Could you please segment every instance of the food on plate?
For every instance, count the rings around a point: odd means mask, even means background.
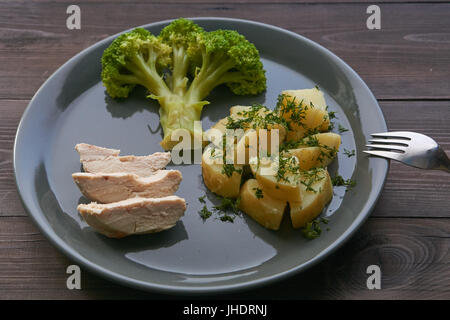
[[[324,96],[322,92],[317,88],[312,89],[292,90],[286,90],[282,92],[279,103],[277,107],[277,111],[281,117],[285,119],[289,124],[290,128],[286,138],[287,141],[296,141],[314,133],[329,131],[330,121]]]
[[[73,179],[84,196],[94,202],[87,204],[79,204],[77,209],[87,223],[101,234],[114,238],[120,238],[134,234],[153,233],[168,229],[174,226],[184,213],[186,206],[185,200],[173,195],[177,190],[182,179],[181,171],[175,170],[161,170],[172,160],[169,152],[163,153],[159,152],[146,156],[119,156],[120,150],[112,149],[81,143],[74,146],[78,152],[85,172],[72,174]]]
[[[78,152],[80,156],[80,161],[82,164],[85,172],[94,173],[129,173],[144,177],[151,175],[156,171],[165,168],[171,160],[171,156],[169,152],[157,152],[151,155],[145,156],[136,156],[132,155],[124,156],[119,156],[120,150],[110,149],[82,143],[76,145],[75,148]]]
[[[211,127],[219,130],[221,138],[207,147],[202,158],[203,177],[205,184],[209,190],[221,196],[237,198],[240,209],[266,228],[278,230],[285,211],[289,213],[293,228],[305,228],[320,214],[333,196],[333,186],[327,167],[337,155],[341,142],[341,135],[331,132],[330,118],[334,117],[334,113],[329,113],[324,96],[318,87],[310,89],[294,90],[285,90],[280,94],[276,107],[273,111],[261,105],[231,107],[229,116],[216,123]],[[228,164],[230,175],[225,176],[222,164],[215,164],[215,170],[210,169],[211,165],[206,162],[210,160],[212,149],[219,159],[234,159],[236,164]],[[227,130],[241,130],[245,134],[239,135],[237,139],[229,139]],[[275,128],[279,131],[276,139],[270,139]],[[228,155],[231,149],[229,144],[233,144],[234,154]],[[270,148],[275,141],[279,147]],[[268,136],[263,139],[262,131]]]
[[[101,204],[93,202],[88,204],[80,204],[77,209],[88,224],[100,233],[108,237],[115,238],[122,238],[129,235],[153,233],[172,228],[183,215],[186,208],[185,200],[177,196],[171,196],[156,198],[133,198],[117,202],[105,204]]]
[[[285,140],[286,132],[286,122],[278,115],[273,111],[262,105],[256,104],[252,106],[234,106],[230,108],[230,115],[228,118],[227,128],[235,129],[252,130],[252,129],[258,131],[261,129],[267,130],[267,136],[270,136],[271,130],[276,128],[278,131],[279,143]],[[268,148],[270,150],[270,138],[267,142]]]
[[[235,163],[244,164],[250,164],[250,158],[255,158],[258,154],[258,148],[257,148],[259,141],[258,136],[258,132],[255,130],[248,130],[238,141],[235,145],[235,156],[234,154]]]
[[[286,201],[276,199],[270,196],[270,192],[264,192],[261,185],[254,179],[248,179],[243,185],[240,191],[240,197],[239,208],[263,226],[269,229],[278,230],[287,204]]]
[[[235,164],[226,164],[226,159],[224,159],[224,152],[211,144],[205,150],[202,156],[202,173],[204,182],[209,190],[223,197],[230,198],[234,198],[238,197],[240,184],[244,166]]]
[[[257,48],[236,31],[226,30],[206,31],[192,21],[185,19],[177,19],[162,30],[158,36],[140,27],[118,36],[104,52],[102,58],[102,80],[108,94],[114,98],[126,98],[136,85],[141,85],[149,91],[149,97],[158,101],[160,105],[160,122],[164,132],[164,138],[160,145],[167,151],[179,142],[171,139],[172,133],[176,134],[180,129],[188,130],[194,138],[194,121],[199,121],[203,107],[210,102],[204,100],[214,88],[223,84],[227,85],[235,95],[257,95],[266,89],[265,73]]]
[[[330,176],[327,170],[323,168],[317,168],[302,174],[301,180],[300,190],[302,201],[301,203],[289,202],[290,214],[292,224],[294,228],[300,228],[305,226],[309,222],[316,218],[322,211],[325,205],[331,200],[333,193]]]
[[[259,159],[258,163],[250,165],[253,174],[258,182],[266,192],[274,198],[287,201],[292,201],[301,202],[301,197],[300,192],[298,159],[294,156],[286,157],[281,156],[274,159],[266,158]]]
[[[320,133],[309,136],[297,141],[285,144],[285,148],[289,148],[284,154],[295,156],[299,159],[299,163],[300,169],[307,170],[316,167],[325,167],[329,165],[336,156],[341,142],[341,136],[338,134],[330,132]]]
[[[89,144],[84,143],[80,143],[75,146],[75,150],[79,153],[81,163],[94,160],[103,160],[106,158],[119,156],[120,150],[101,147]]]
[[[147,177],[141,177],[137,175],[128,173],[103,173],[99,174],[85,173],[75,173],[71,176],[84,196],[94,201],[102,203],[109,203],[124,200],[135,197],[154,198],[158,198],[168,196],[174,194],[177,190],[182,179],[181,171],[176,170],[159,170]]]

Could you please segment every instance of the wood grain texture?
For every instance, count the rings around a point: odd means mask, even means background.
[[[157,1],[83,0],[76,2],[82,9],[82,30],[70,31],[65,28],[66,7],[74,2],[66,0],[9,0],[0,2],[0,127],[0,299],[32,299],[179,298],[125,288],[82,270],[82,291],[66,289],[66,267],[73,263],[57,251],[32,224],[21,205],[14,181],[12,159],[14,138],[19,120],[29,100],[42,83],[65,61],[83,49],[108,36],[135,26],[181,16],[220,16],[248,19],[273,24],[301,34],[325,46],[342,58],[361,75],[380,101],[389,129],[418,131],[432,136],[450,153],[450,4],[446,1],[397,0],[377,1],[382,10],[382,31],[370,31],[365,28],[366,8],[373,1],[359,0],[279,0],[232,0],[228,2],[208,0],[161,0]],[[306,272],[269,286],[236,294],[215,296],[211,298],[322,299],[450,299],[450,236],[450,178],[439,171],[423,171],[392,162],[384,190],[370,218],[351,240],[329,258]],[[365,269],[371,264],[380,265],[382,272],[382,290],[367,290]]]
[[[245,299],[336,299],[409,299],[450,299],[450,219],[398,219],[372,218],[366,223],[349,242],[322,263],[305,272],[273,285],[234,294],[200,297],[196,298]],[[139,291],[119,286],[82,270],[82,290],[67,290],[66,285],[66,267],[73,263],[59,254],[35,228],[26,217],[1,218],[0,229],[0,299],[28,298],[67,299],[89,299],[108,298],[112,299],[149,298],[181,298]],[[366,286],[367,276],[366,269],[371,264],[379,265],[382,273],[382,290],[368,290]]]
[[[357,71],[373,90],[378,99],[450,99],[450,31],[450,3],[430,3],[380,4],[382,15],[382,29],[378,31],[366,30],[367,4],[357,3],[332,4],[272,3],[203,3],[129,2],[83,1],[79,2],[82,12],[82,30],[71,31],[65,27],[66,7],[73,2],[66,1],[30,2],[4,1],[0,3],[0,63],[3,67],[0,83],[0,98],[7,99],[30,98],[46,78],[68,59],[83,49],[106,37],[131,27],[181,16],[222,16],[255,20],[279,26],[306,36],[333,51]]]

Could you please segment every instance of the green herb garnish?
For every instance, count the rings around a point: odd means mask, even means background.
[[[350,131],[348,129],[344,127],[340,124],[339,123],[338,128],[339,133],[344,133],[342,132]]]
[[[233,217],[229,215],[225,214],[226,215],[222,215],[220,218],[221,221],[225,222],[229,222],[234,223],[234,217]]]
[[[259,199],[263,198],[264,196],[263,197],[263,193],[262,189],[258,188],[253,188],[254,191],[255,189],[255,196]]]
[[[336,116],[336,112],[332,111],[329,111],[328,113],[330,121],[331,120],[337,118]]]
[[[204,205],[202,209],[198,212],[200,216],[204,221],[208,219],[212,214],[213,213],[209,210],[208,209],[206,205]]]
[[[221,203],[213,208],[218,211],[225,212],[230,211],[236,214],[240,213],[239,212],[240,197],[236,198],[238,199],[224,198],[222,198]]]
[[[348,190],[349,189],[353,188],[356,184],[356,183],[354,180],[350,179],[345,180],[342,176],[338,175],[336,177],[332,178],[332,182],[333,186],[346,186]]]
[[[235,168],[233,164],[226,164],[226,162],[223,166],[222,171],[222,173],[226,175],[227,177],[231,177],[235,171],[236,172],[240,174],[241,172],[242,174],[242,169],[238,168]]]
[[[347,157],[351,158],[349,157],[355,156],[355,151],[354,149],[351,151],[344,148],[344,153]]]
[[[322,231],[320,224],[321,223],[327,224],[328,220],[324,218],[319,218],[321,219],[316,219],[312,221],[307,223],[305,227],[301,229],[301,231],[304,237],[308,239],[313,239],[317,238],[321,235]]]

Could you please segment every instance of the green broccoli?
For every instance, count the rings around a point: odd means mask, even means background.
[[[207,32],[190,20],[180,18],[174,21],[162,30],[157,37],[144,29],[138,28],[117,37],[104,52],[102,59],[102,80],[109,95],[114,98],[126,98],[136,85],[144,86],[150,93],[149,97],[157,100],[160,105],[160,120],[164,133],[164,138],[161,144],[164,149],[169,150],[178,142],[171,139],[172,133],[180,129],[185,129],[194,135],[194,121],[199,121],[203,107],[210,102],[204,100],[215,87],[225,83],[236,95],[255,95],[265,90],[266,86],[265,72],[257,49],[246,38],[235,31],[227,30],[219,30]]]

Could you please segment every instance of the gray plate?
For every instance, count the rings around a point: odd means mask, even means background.
[[[329,51],[315,43],[294,33],[269,25],[243,20],[216,18],[196,18],[195,21],[208,30],[221,28],[234,29],[243,34],[259,48],[267,73],[268,89],[265,94],[249,97],[234,96],[225,88],[217,88],[208,99],[212,103],[203,110],[203,127],[208,128],[217,120],[227,115],[231,106],[237,104],[261,103],[273,108],[278,94],[284,89],[312,88],[317,83],[325,93],[330,109],[337,112],[337,122],[350,130],[342,134],[343,142],[342,149],[357,150],[356,157],[348,158],[340,152],[338,158],[329,168],[332,177],[337,171],[345,178],[353,178],[358,184],[354,190],[346,192],[344,187],[335,188],[333,200],[322,215],[329,218],[329,231],[324,231],[319,239],[308,241],[301,237],[299,230],[292,230],[288,217],[283,222],[279,232],[268,231],[244,215],[230,224],[213,218],[203,222],[197,213],[201,206],[197,198],[207,193],[207,203],[210,208],[217,200],[215,196],[207,192],[203,184],[199,165],[172,166],[181,170],[184,178],[177,195],[186,198],[189,205],[185,215],[174,228],[154,235],[136,236],[118,240],[105,238],[86,225],[77,212],[76,207],[79,202],[86,202],[71,179],[71,173],[80,171],[79,158],[73,147],[80,142],[121,149],[122,154],[144,155],[162,150],[159,145],[162,134],[158,124],[158,104],[145,98],[145,90],[136,90],[131,97],[122,102],[115,101],[106,96],[100,80],[100,57],[114,37],[106,39],[81,52],[56,71],[37,92],[23,115],[15,141],[14,164],[17,186],[25,207],[36,224],[54,245],[77,263],[109,279],[137,288],[175,293],[220,292],[263,284],[302,271],[323,259],[352,235],[369,215],[382,189],[388,169],[388,162],[382,159],[368,158],[361,153],[369,133],[386,131],[386,124],[376,100],[366,85],[352,69]],[[164,21],[144,26],[152,32],[157,34],[169,21]]]

